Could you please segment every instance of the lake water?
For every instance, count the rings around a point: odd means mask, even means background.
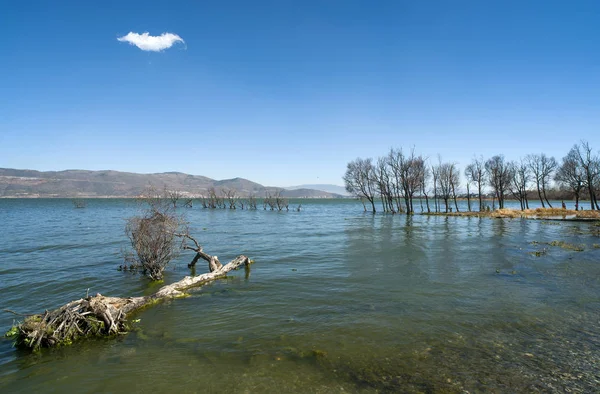
[[[9,339],[0,340],[0,392],[369,392],[514,392],[549,391],[598,392],[600,385],[600,227],[592,223],[477,218],[412,216],[363,213],[359,202],[347,200],[305,200],[301,212],[182,209],[205,250],[225,262],[243,253],[256,261],[249,272],[235,271],[228,278],[196,290],[190,297],[156,305],[136,314],[138,330],[117,339],[88,340],[69,347],[32,354],[13,348]],[[70,200],[0,200],[0,307],[26,314],[42,312],[90,294],[129,296],[149,294],[159,288],[138,275],[115,270],[122,262],[121,249],[127,247],[124,226],[126,218],[138,212],[134,202],[125,200],[89,200],[85,209],[74,209]],[[167,284],[190,274],[187,265],[193,255],[184,253],[166,273]],[[17,316],[0,311],[0,330],[7,331]],[[546,244],[556,240],[583,246],[583,252]],[[196,273],[208,271],[203,264]]]

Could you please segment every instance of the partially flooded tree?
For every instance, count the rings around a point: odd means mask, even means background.
[[[459,168],[458,168],[456,163],[450,163],[450,183],[453,201],[455,206],[456,212],[459,212],[459,208],[457,202],[457,198],[456,189],[458,189],[460,185],[460,173]]]
[[[505,195],[511,178],[510,167],[503,155],[496,155],[486,161],[485,166],[488,181],[493,190],[494,194],[498,201],[499,208],[502,209],[504,208]]]
[[[284,208],[289,211],[289,200],[283,196],[283,189],[276,189],[276,190],[272,198],[273,198],[276,207],[277,207],[278,211],[282,211]]]
[[[431,168],[431,172],[433,184],[434,202],[434,206],[436,214],[440,211],[438,201],[438,193],[439,179],[440,175],[439,172],[441,164],[441,159],[440,161],[440,165],[436,166],[437,165],[432,165]]]
[[[376,209],[374,201],[376,190],[376,181],[375,170],[371,158],[365,159],[358,158],[348,163],[346,172],[343,178],[345,185],[347,191],[352,194],[358,197],[367,199],[371,205],[373,213],[376,213]]]
[[[544,153],[540,154],[527,155],[527,161],[537,187],[538,195],[543,208],[545,207],[544,200],[550,208],[553,208],[546,195],[546,190],[552,178],[552,175],[558,165],[554,157],[548,157]]]
[[[573,148],[574,154],[584,172],[585,178],[585,186],[588,192],[590,200],[590,206],[592,210],[599,210],[600,208],[598,204],[597,197],[595,194],[597,183],[599,183],[600,173],[600,158],[598,155],[594,155],[591,147],[587,141],[581,141],[581,144],[576,144]]]
[[[162,280],[163,272],[169,263],[178,253],[180,249],[180,243],[175,234],[179,229],[182,221],[175,215],[174,206],[169,193],[168,199],[150,189],[142,200],[147,206],[142,215],[133,217],[128,220],[126,226],[126,234],[130,241],[133,251],[126,256],[126,261],[135,267],[139,267],[146,276],[153,280]]]
[[[528,163],[527,163],[522,160],[518,162],[510,162],[509,167],[510,181],[508,187],[512,195],[520,202],[521,210],[528,209],[527,190],[527,185],[530,176]]]
[[[248,209],[255,210],[257,209],[257,201],[255,195],[251,193],[248,197]]]
[[[377,191],[380,196],[382,204],[382,208],[384,212],[390,212],[395,213],[393,201],[393,183],[390,174],[390,170],[387,156],[378,158],[375,174],[376,178]]]
[[[432,212],[431,211],[429,200],[428,192],[428,188],[429,180],[431,177],[431,172],[428,166],[425,161],[424,159],[423,162],[423,167],[420,179],[420,189],[421,193],[425,198],[427,210],[428,213]]]
[[[572,148],[566,156],[562,160],[561,164],[556,171],[554,179],[562,188],[572,191],[575,198],[575,209],[579,211],[579,202],[581,193],[584,188],[586,178],[584,169],[580,165],[579,156],[575,148]]]
[[[480,212],[484,211],[482,190],[485,183],[485,164],[482,156],[479,158],[474,158],[471,163],[466,167],[465,171],[465,175],[468,182],[472,182],[477,186],[477,190],[479,203],[479,210]]]
[[[166,185],[164,189],[166,195],[171,202],[174,208],[176,208],[179,200],[182,199],[183,195],[181,191],[177,190],[167,190],[167,189]]]
[[[238,203],[239,197],[235,189],[224,189],[223,192],[228,203],[229,207],[229,209],[236,209],[237,201]],[[242,208],[243,210],[243,206],[242,204]]]
[[[450,199],[452,194],[453,174],[453,164],[449,163],[439,163],[435,170],[438,175],[438,194],[444,202],[445,208],[445,212],[447,213],[452,210],[449,204]]]

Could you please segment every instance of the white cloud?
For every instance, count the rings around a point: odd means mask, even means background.
[[[185,43],[183,39],[176,34],[168,33],[164,33],[159,36],[152,36],[147,32],[140,34],[132,32],[129,32],[126,36],[116,38],[121,42],[128,42],[133,45],[144,51],[161,51],[169,48],[178,42]]]

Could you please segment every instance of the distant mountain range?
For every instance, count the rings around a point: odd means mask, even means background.
[[[344,196],[350,196],[350,194],[346,191],[344,187],[336,185],[330,184],[306,184],[304,185],[285,187],[285,189],[290,190],[306,189],[310,189],[319,190],[327,192]]]
[[[0,168],[0,197],[20,197],[24,198],[47,197],[87,198],[96,197],[134,197],[140,195],[150,185],[161,189],[165,187],[169,190],[177,190],[188,196],[198,197],[207,194],[208,189],[213,188],[217,191],[235,189],[240,196],[247,196],[252,194],[258,197],[264,196],[266,192],[273,193],[277,190],[282,190],[282,195],[289,198],[338,198],[344,195],[327,191],[303,187],[288,189],[273,187],[267,187],[243,178],[216,180],[207,177],[176,172],[171,172],[151,174],[144,174],[114,171],[110,170],[102,171],[73,170],[40,172],[42,171]]]

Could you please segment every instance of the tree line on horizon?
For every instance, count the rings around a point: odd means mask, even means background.
[[[265,197],[259,198],[251,192],[245,199],[235,188],[223,188],[219,190],[212,187],[208,189],[206,194],[199,197],[201,204],[204,209],[229,209],[234,210],[238,209],[245,210],[257,210],[259,204],[262,204],[263,210],[280,211],[284,210],[289,211],[289,199],[282,195],[284,189],[277,189],[272,192],[268,191],[265,192]],[[178,205],[181,199],[185,207],[192,208],[194,198],[186,197],[183,192],[176,190],[169,190],[165,187],[163,192],[161,198],[170,200],[175,209]],[[301,204],[299,204],[295,211],[301,211]],[[151,192],[146,191],[145,194],[149,195],[156,194]]]
[[[588,197],[591,210],[600,210],[597,193],[600,188],[600,155],[596,154],[586,140],[573,146],[560,162],[545,154],[530,154],[518,160],[507,161],[502,153],[485,160],[482,156],[473,158],[463,171],[466,181],[467,210],[472,211],[471,198],[477,198],[480,212],[490,208],[483,201],[489,189],[494,205],[497,200],[499,210],[503,209],[506,198],[513,198],[519,201],[521,210],[529,209],[530,198],[538,198],[542,206],[553,208],[548,195],[557,189],[569,193],[575,201],[576,210],[580,209],[579,200]],[[443,162],[439,154],[436,163],[421,155],[416,155],[414,148],[406,154],[402,149],[391,148],[388,154],[375,160],[371,158],[358,158],[349,162],[343,177],[346,190],[361,201],[366,212],[369,205],[373,213],[377,212],[378,199],[384,212],[413,214],[414,210],[414,201],[417,197],[421,205],[421,212],[451,212],[454,208],[459,212],[457,198],[461,197],[461,171],[456,162]]]

